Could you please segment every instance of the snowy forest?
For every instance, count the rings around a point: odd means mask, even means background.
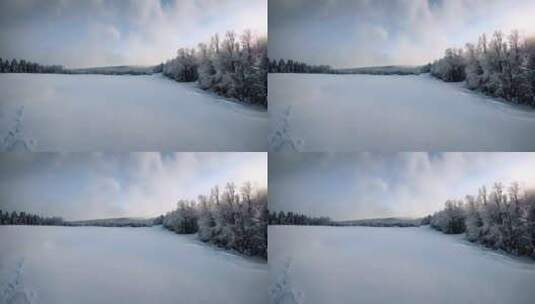
[[[333,69],[325,65],[315,66],[292,60],[273,60],[269,62],[269,73],[307,73],[330,74],[359,74],[382,75],[416,75],[424,73],[430,73],[435,77],[447,82],[465,82],[467,88],[493,97],[502,98],[508,101],[535,107],[535,37],[522,37],[518,31],[512,31],[508,36],[499,31],[495,31],[490,40],[485,34],[481,35],[477,43],[467,43],[464,48],[450,48],[445,51],[444,57],[426,65],[410,67],[404,66],[385,66],[339,69]]]
[[[197,48],[179,48],[176,58],[166,61],[161,68],[164,75],[180,82],[190,82],[197,81],[201,88],[226,97],[235,98],[241,101],[261,105],[267,108],[267,74],[269,62],[267,56],[267,37],[257,37],[249,30],[245,30],[239,37],[234,31],[228,31],[222,39],[218,34],[212,36],[209,43],[200,43]]]
[[[290,59],[286,60],[282,59],[278,61],[274,59],[269,61],[269,73],[295,73],[328,74],[353,74],[376,75],[417,75],[430,72],[431,64],[420,66],[397,66],[393,65],[387,66],[360,67],[356,68],[347,68],[335,69],[328,65],[312,65],[294,60]]]
[[[502,183],[495,183],[489,194],[485,187],[480,188],[477,196],[469,195],[463,200],[447,200],[444,209],[432,215],[430,223],[433,228],[448,234],[457,234],[464,233],[469,241],[481,244],[490,248],[501,250],[515,255],[530,256],[535,258],[535,190],[522,190],[517,183],[513,183],[506,190]]]
[[[228,183],[223,190],[216,186],[206,195],[199,195],[198,199],[190,201],[184,200],[179,201],[176,209],[166,214],[163,218],[163,226],[179,234],[191,234],[196,233],[200,240],[226,249],[235,250],[245,255],[267,257],[267,223],[268,219],[267,202],[267,191],[263,189],[254,189],[249,182],[244,184],[238,189],[234,183]]]
[[[269,224],[272,225],[320,225],[318,226],[334,225],[334,224],[329,217],[312,217],[294,212],[288,212],[280,211],[278,212],[270,212],[269,217]]]
[[[280,212],[270,212],[269,217],[269,225],[293,225],[316,226],[354,226],[377,227],[417,227],[421,225],[428,225],[432,216],[420,218],[398,218],[394,217],[380,218],[375,218],[352,220],[335,221],[330,218],[325,216],[315,217],[311,217],[300,213],[279,211]]]
[[[12,212],[0,210],[0,225],[37,225],[60,226],[89,226],[112,227],[149,227],[155,225],[162,225],[163,215],[155,218],[142,219],[140,218],[115,218],[99,219],[75,221],[71,221],[65,220],[61,217],[57,216],[46,217],[22,211],[21,212],[13,211]]]
[[[269,73],[307,73],[330,74],[336,74],[336,71],[331,68],[330,66],[326,65],[310,65],[306,63],[293,60],[290,59],[288,60],[281,59],[278,61],[274,59],[269,61]]]
[[[161,72],[166,76],[179,82],[197,82],[201,89],[213,92],[224,97],[233,98],[248,103],[260,105],[267,108],[267,74],[269,66],[269,61],[267,57],[267,38],[262,36],[257,37],[249,30],[245,30],[239,37],[234,31],[228,31],[222,39],[218,34],[212,36],[209,43],[200,43],[197,48],[179,48],[176,57],[161,64],[150,67],[121,66],[96,68],[66,69],[59,65],[47,66],[23,60],[4,60],[0,58],[0,73],[50,73],[73,74],[138,75],[143,75]]]
[[[131,218],[120,218],[74,221],[66,221],[59,217],[45,217],[25,212],[10,212],[0,210],[0,225],[46,225],[79,226],[124,227],[149,227],[155,225],[162,225],[166,228],[179,234],[197,234],[200,240],[226,249],[235,250],[245,255],[267,257],[267,225],[268,221],[267,200],[267,191],[263,189],[256,189],[249,183],[245,183],[238,189],[234,183],[228,183],[223,190],[216,186],[206,195],[199,195],[198,200],[179,200],[176,209],[158,217],[145,219]]]
[[[23,212],[18,212],[14,211],[10,212],[0,210],[0,225],[64,225],[65,223],[61,217],[45,217],[34,214]]]
[[[434,62],[431,67],[431,74],[436,77],[448,82],[456,82],[465,81],[467,88],[495,97],[501,98],[519,104],[525,104],[535,107],[535,38],[522,38],[517,31],[513,31],[506,37],[501,31],[496,31],[489,40],[485,34],[481,35],[477,44],[468,43],[464,49],[447,49],[443,58]]]
[[[12,59],[10,62],[8,59],[4,59],[0,58],[0,73],[66,73],[62,66],[58,65],[43,65],[21,59],[22,60]]]

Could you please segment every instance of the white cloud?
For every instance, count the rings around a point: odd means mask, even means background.
[[[320,154],[289,157],[282,155],[270,156],[270,207],[275,210],[299,211],[314,215],[328,215],[338,219],[348,219],[393,216],[422,216],[433,212],[441,208],[447,199],[459,199],[468,194],[476,194],[479,187],[484,186],[491,187],[494,182],[502,182],[507,185],[514,181],[520,182],[526,188],[535,187],[535,171],[525,169],[535,167],[535,153],[442,153],[438,154],[420,153],[404,153],[388,155],[366,153],[342,154]]]
[[[422,64],[429,62],[441,56],[447,47],[462,47],[465,43],[477,41],[478,36],[484,33],[489,34],[496,30],[508,31],[518,29],[527,33],[535,31],[535,22],[532,16],[535,9],[535,2],[527,0],[510,1],[502,0],[393,0],[389,1],[347,0],[333,0],[321,3],[304,0],[294,0],[290,6],[283,0],[270,0],[270,43],[269,48],[270,56],[296,59],[314,63],[330,64],[339,67],[397,64],[401,65]]]
[[[72,219],[80,219],[125,216],[154,216],[174,209],[179,199],[196,199],[198,195],[207,193],[213,186],[233,182],[239,185],[247,181],[251,182],[259,188],[267,188],[267,153],[178,153],[172,154],[148,153],[117,154],[78,154],[37,154],[27,158],[6,154],[0,154],[0,165],[4,169],[0,175],[0,200],[3,204],[0,209],[27,211],[62,216]]]
[[[241,31],[245,29],[251,29],[264,36],[267,30],[267,4],[265,0],[230,0],[226,1],[198,0],[158,1],[153,0],[125,1],[47,1],[46,5],[40,1],[22,1],[8,0],[1,3],[0,55],[4,57],[19,57],[44,63],[64,64],[71,67],[131,64],[142,65],[156,64],[173,56],[179,46],[193,47],[206,40],[212,35],[230,30]]]

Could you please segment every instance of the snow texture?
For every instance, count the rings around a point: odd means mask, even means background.
[[[458,84],[446,83],[433,78],[429,74],[404,76],[291,74],[269,74],[270,143],[270,151],[290,151],[295,149],[301,151],[535,151],[535,139],[532,135],[535,128],[535,111],[506,103],[473,92]]]
[[[271,291],[272,302],[280,304],[302,304],[306,302],[304,302],[303,293],[294,289],[291,280],[290,273],[291,261],[289,258],[278,270],[272,271],[274,273]]]
[[[192,236],[177,235],[160,227],[135,228],[75,227],[45,226],[0,226],[0,303],[185,303],[268,303],[269,274],[267,264],[258,260],[246,258],[203,244]]]
[[[268,254],[272,278],[286,277],[285,290],[291,293],[300,293],[306,304],[325,303],[440,303],[444,304],[471,303],[501,304],[505,303],[526,304],[532,303],[535,296],[533,285],[535,281],[535,265],[533,261],[515,258],[486,249],[463,240],[462,236],[444,235],[427,227],[407,228],[296,226],[269,226],[269,243]],[[281,293],[271,291],[272,303],[300,303],[281,300]],[[290,259],[290,266],[285,266]]]
[[[236,103],[198,89],[194,83],[180,83],[167,79],[160,74],[140,76],[76,75],[44,74],[0,74],[0,151],[23,150],[46,151],[261,151],[267,150],[268,116],[266,111],[256,107]]]

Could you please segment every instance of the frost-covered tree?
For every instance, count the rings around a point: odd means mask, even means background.
[[[51,66],[42,65],[24,60],[17,61],[16,59],[12,59],[11,62],[7,59],[3,61],[0,57],[0,72],[5,73],[66,73],[62,66],[56,65],[49,65]]]
[[[450,234],[456,234],[465,232],[466,227],[465,224],[465,214],[464,205],[462,201],[457,201],[449,200],[445,202],[445,207],[443,210],[436,213],[433,216],[430,223],[432,227],[445,233]]]
[[[501,31],[496,31],[489,41],[486,35],[482,35],[476,45],[468,43],[464,50],[447,49],[444,57],[434,62],[431,67],[431,74],[445,81],[466,81],[466,86],[470,89],[480,91],[491,96],[498,97],[517,103],[535,106],[535,38],[522,38],[518,31],[513,31],[506,37]]]
[[[216,48],[214,44],[220,40],[212,38],[212,43],[209,45],[202,43],[200,43],[198,47],[199,51],[198,79],[199,87],[206,90],[213,88],[217,81],[216,75],[217,71],[216,71],[214,66],[213,59],[216,55]]]
[[[467,87],[471,89],[475,89],[479,88],[483,85],[484,81],[483,75],[484,73],[481,63],[482,56],[483,56],[481,43],[486,40],[480,38],[480,44],[477,46],[469,43],[466,45],[465,60],[466,65],[465,69],[466,79],[466,83]]]
[[[0,224],[3,225],[64,225],[65,223],[62,218],[58,217],[44,217],[29,213],[25,212],[20,212],[12,211],[10,214],[8,211],[4,211],[0,210]]]
[[[267,107],[267,73],[269,66],[267,55],[267,39],[263,37],[257,37],[247,30],[239,36],[233,31],[227,32],[222,40],[217,34],[213,36],[208,44],[200,43],[196,49],[180,49],[176,58],[167,61],[163,67],[163,74],[178,81],[197,81],[200,88],[212,91],[223,96],[232,98],[251,103],[260,104]]]
[[[473,242],[477,242],[489,247],[506,251],[518,255],[525,255],[535,257],[535,191],[523,191],[517,183],[513,183],[506,191],[502,184],[496,183],[488,194],[486,187],[481,188],[477,197],[467,196],[464,202],[447,202],[445,209],[434,214],[431,223],[432,227],[446,233],[461,233],[462,224],[457,220],[464,215],[464,225],[467,239]]]
[[[280,212],[273,212],[269,214],[269,223],[272,225],[308,225],[327,226],[331,226],[336,224],[328,217],[313,217],[302,214],[295,212],[290,211],[288,212],[278,211]]]
[[[526,214],[525,229],[522,237],[524,242],[527,246],[525,253],[527,255],[535,256],[535,190],[530,192],[526,192],[524,200],[525,201],[524,206],[525,204]]]
[[[225,248],[235,250],[246,255],[267,256],[267,223],[268,219],[267,204],[267,192],[263,189],[254,189],[251,184],[245,183],[239,190],[234,184],[228,183],[221,192],[219,187],[214,187],[208,195],[200,195],[196,201],[186,202],[181,201],[175,210],[166,214],[163,221],[165,227],[178,233],[197,233],[200,240]]]
[[[445,56],[441,59],[432,64],[431,70],[431,74],[447,82],[456,82],[465,80],[466,76],[465,72],[466,64],[464,56],[462,49],[450,49],[445,50]]]
[[[304,73],[327,74],[336,74],[337,72],[327,65],[310,65],[303,62],[299,62],[291,59],[287,60],[281,59],[278,62],[274,60],[270,62],[268,60],[269,70],[270,73]]]
[[[183,234],[187,234],[196,233],[198,230],[198,214],[195,201],[190,201],[180,200],[177,204],[177,209],[168,213],[164,216],[163,223],[164,227],[177,233]]]
[[[483,224],[483,220],[481,216],[481,209],[482,207],[480,201],[471,195],[467,195],[465,201],[466,199],[466,220],[465,222],[467,239],[471,241],[475,241],[481,238],[482,234]]]
[[[200,195],[198,198],[199,218],[198,224],[199,228],[199,236],[200,240],[207,242],[214,238],[217,233],[216,230],[216,222],[213,211],[214,206],[214,202],[208,197],[204,195]]]
[[[182,48],[177,51],[177,57],[169,61],[165,64],[162,69],[163,74],[177,81],[182,82],[187,82],[196,81],[198,77],[196,52],[195,49],[188,49]]]

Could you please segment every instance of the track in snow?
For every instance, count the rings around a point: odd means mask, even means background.
[[[46,74],[0,74],[0,141],[0,151],[19,150],[52,151],[263,151],[267,150],[268,114],[262,109],[233,102],[201,90],[191,83],[178,83],[159,75],[144,76],[72,75]]]
[[[0,226],[0,288],[0,303],[158,303],[268,303],[269,274],[267,265],[263,262],[229,253],[197,241],[194,236],[177,235],[160,227],[140,228],[68,227],[35,226]]]
[[[285,301],[289,298],[298,298],[304,303],[310,304],[323,303],[398,303],[403,304],[448,303],[531,304],[535,296],[533,285],[535,278],[535,262],[509,257],[467,242],[460,236],[445,235],[427,227],[411,228],[334,227],[290,226],[269,226],[269,242],[268,255],[272,280],[282,286],[271,293],[274,304],[291,303],[301,303],[297,301]]]
[[[287,74],[269,74],[269,107],[270,117],[271,151],[290,151],[295,149],[299,151],[535,151],[535,137],[531,135],[535,129],[535,111],[507,104],[475,93],[463,88],[461,84],[450,84],[435,79],[428,75],[410,76]],[[291,108],[291,115],[285,114]]]

